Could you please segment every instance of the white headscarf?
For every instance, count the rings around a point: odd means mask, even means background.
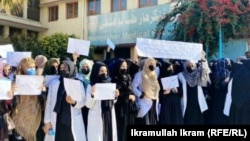
[[[79,74],[80,72],[83,76],[85,80],[86,79],[89,80],[90,78],[91,71],[94,63],[92,60],[87,59],[83,59],[79,64]],[[82,66],[85,64],[87,64],[89,69],[89,73],[86,75],[82,73]]]

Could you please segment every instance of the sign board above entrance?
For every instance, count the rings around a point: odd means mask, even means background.
[[[174,4],[161,4],[161,5],[130,10],[111,13],[92,16],[88,16],[88,40],[90,40],[92,45],[101,45],[105,46],[108,38],[115,44],[135,43],[137,38],[154,38],[156,26],[160,18],[170,11],[174,6]],[[164,27],[168,29],[163,33],[163,37],[168,35],[169,30],[173,28],[173,24],[170,24]]]

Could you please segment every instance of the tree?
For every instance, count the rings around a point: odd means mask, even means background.
[[[250,6],[248,0],[186,0],[179,0],[174,8],[171,12],[166,14],[158,23],[156,30],[155,38],[158,37],[161,39],[190,42],[202,43],[204,46],[204,50],[208,50],[208,57],[214,55],[218,49],[219,33],[221,27],[223,34],[223,42],[227,42],[231,38],[240,38],[249,36],[250,27],[249,23],[250,19]],[[174,27],[170,34],[166,39],[164,36],[159,36],[159,33],[162,34],[165,30],[167,24],[171,23],[171,21],[174,25]],[[173,23],[173,21],[176,17],[177,21]]]
[[[62,33],[55,33],[55,34],[48,36],[44,37],[43,39],[39,41],[41,45],[41,49],[43,53],[43,55],[47,56],[48,58],[53,57],[57,57],[59,58],[63,56],[72,57],[72,55],[68,53],[67,54],[67,49],[68,39],[69,37],[76,38],[76,36],[74,35],[69,35]]]
[[[3,11],[6,12],[6,10],[10,10],[11,14],[17,16],[22,17],[23,15],[23,0],[0,0],[0,6],[3,10],[2,13]]]
[[[12,7],[14,5],[18,4],[23,3],[23,0],[1,0],[0,2],[2,2],[3,7]]]
[[[15,51],[19,51],[32,52],[32,56],[33,58],[41,54],[47,57],[48,58],[55,57],[59,58],[64,57],[68,57],[72,59],[72,54],[67,52],[68,39],[69,37],[73,38],[77,38],[74,34],[70,35],[69,35],[62,33],[56,33],[45,37],[40,40],[38,40],[37,36],[34,34],[28,34],[24,31],[20,33],[19,32],[15,33],[14,34],[11,38],[10,36],[10,41],[6,40],[7,43],[11,42],[13,46]],[[89,56],[82,56],[82,55],[77,59],[79,60],[83,60],[81,59],[86,58],[93,59],[94,48],[92,47],[90,47],[90,49]]]
[[[15,51],[23,51],[32,52],[32,57],[35,57],[36,55],[43,54],[42,50],[39,48],[41,47],[36,35],[32,33],[31,34],[27,34],[27,33],[23,31],[24,32],[18,33],[14,33],[14,34],[10,39]]]

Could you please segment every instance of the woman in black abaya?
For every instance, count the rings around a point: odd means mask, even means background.
[[[178,125],[183,124],[183,119],[181,105],[181,99],[182,95],[181,86],[174,88],[170,90],[164,90],[163,87],[161,80],[161,78],[172,76],[174,76],[174,68],[172,64],[165,62],[164,62],[160,68],[160,70],[159,83],[161,88],[160,91],[159,96],[160,105],[161,105],[159,117],[159,124],[162,125]]]

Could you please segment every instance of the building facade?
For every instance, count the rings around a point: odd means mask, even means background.
[[[107,47],[106,42],[108,38],[116,45],[116,49],[112,53],[112,57],[135,58],[137,57],[134,47],[137,37],[152,38],[154,33],[153,31],[160,16],[164,14],[170,10],[172,0],[40,0],[40,21],[42,25],[49,29],[40,33],[40,38],[57,32],[61,32],[69,34],[73,34],[82,39],[91,41],[91,45],[95,48],[95,59],[105,59],[105,52]]]
[[[3,8],[3,2],[0,0],[0,43],[3,43],[5,39],[11,36],[16,32],[20,32],[22,31],[34,33],[40,38],[59,32],[71,35],[72,34],[76,35],[78,38],[91,41],[91,46],[93,46],[95,51],[94,59],[105,59],[107,44],[106,42],[108,38],[117,46],[112,53],[112,57],[119,57],[137,59],[137,54],[134,47],[136,43],[136,38],[157,38],[157,36],[167,36],[172,27],[171,25],[167,25],[163,33],[155,34],[154,30],[159,19],[163,15],[170,11],[178,0],[23,0],[23,3],[16,4],[13,9]],[[244,39],[240,40],[235,40],[228,43],[224,44],[223,51],[224,57],[235,58],[246,50],[249,50],[249,39]],[[237,47],[237,54],[235,51],[235,47]]]
[[[104,59],[107,46],[106,42],[108,38],[117,46],[112,53],[112,57],[119,57],[136,59],[137,57],[134,46],[138,37],[147,38],[153,38],[155,34],[154,32],[157,22],[161,16],[170,11],[176,0],[24,0],[20,11],[22,11],[20,15],[14,15],[9,11],[0,14],[0,35],[4,38],[10,36],[17,30],[23,30],[37,33],[40,38],[59,32],[71,35],[72,34],[76,35],[78,38],[91,41],[91,45],[95,48],[96,59]]]
[[[11,8],[2,6],[4,2],[0,1],[0,41],[2,42],[7,38],[12,35],[16,32],[22,32],[22,31],[34,33],[38,35],[39,33],[44,31],[48,29],[40,23],[40,15],[39,0],[24,0],[23,3],[18,3]]]

